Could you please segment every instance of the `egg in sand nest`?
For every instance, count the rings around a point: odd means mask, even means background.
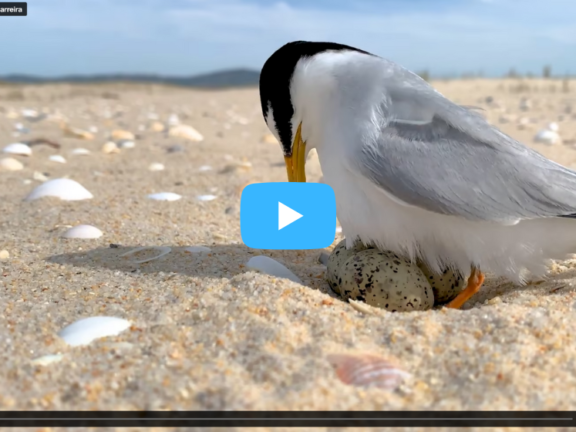
[[[326,277],[332,289],[346,300],[350,299],[362,301],[370,305],[392,311],[421,311],[431,309],[435,303],[442,303],[452,300],[464,287],[464,278],[451,270],[446,270],[441,274],[437,274],[432,271],[422,262],[415,263],[390,251],[384,251],[358,242],[351,248],[347,250],[343,239],[336,247],[330,256],[328,262]]]

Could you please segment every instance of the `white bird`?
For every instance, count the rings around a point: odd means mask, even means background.
[[[338,216],[349,247],[357,240],[415,259],[420,258],[438,272],[447,266],[469,276],[467,288],[447,306],[458,309],[481,288],[485,271],[523,284],[528,272],[537,275],[545,274],[550,259],[561,259],[576,250],[576,192],[576,173],[552,161],[503,133],[474,111],[451,102],[417,75],[390,61],[353,47],[332,43],[298,41],[284,45],[265,62],[260,77],[260,96],[265,122],[282,145],[289,181],[306,182],[304,167],[308,150],[316,148],[325,181],[335,192]]]

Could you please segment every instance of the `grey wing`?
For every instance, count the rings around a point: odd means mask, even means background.
[[[408,76],[399,86],[397,81],[387,86],[388,94],[379,109],[383,121],[376,141],[362,143],[352,160],[351,170],[366,177],[390,194],[408,204],[441,214],[459,216],[467,219],[513,223],[521,219],[561,216],[576,213],[576,173],[551,161],[496,129],[477,113],[449,101],[422,81],[409,82],[414,78]]]

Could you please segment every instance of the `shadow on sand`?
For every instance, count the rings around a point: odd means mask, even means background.
[[[282,263],[297,275],[302,281],[303,285],[320,291],[342,301],[342,298],[331,290],[324,277],[326,267],[319,262],[319,257],[322,250],[294,251],[259,250],[251,249],[241,244],[210,245],[211,252],[192,253],[182,246],[170,246],[170,252],[158,259],[142,263],[135,262],[159,255],[159,247],[151,246],[146,250],[132,254],[124,255],[140,246],[131,247],[115,245],[83,252],[67,253],[48,257],[47,262],[80,268],[105,269],[127,273],[142,273],[147,274],[170,273],[181,274],[190,277],[220,279],[231,279],[238,275],[252,271],[245,265],[252,256],[263,255],[270,257]],[[562,273],[548,276],[545,281],[538,281],[520,286],[501,278],[488,278],[482,290],[466,303],[463,309],[469,309],[481,306],[485,302],[496,297],[505,297],[520,291],[531,291],[538,292],[542,295],[564,295],[569,290],[576,290],[576,286],[569,281],[576,278],[576,269],[571,269]],[[436,304],[435,308],[443,306]]]

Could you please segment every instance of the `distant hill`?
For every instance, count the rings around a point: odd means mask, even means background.
[[[233,69],[187,77],[172,77],[156,75],[138,74],[113,74],[91,75],[72,75],[53,78],[49,78],[27,75],[14,75],[0,76],[0,81],[25,84],[69,82],[70,83],[84,83],[123,82],[132,82],[164,84],[203,88],[218,88],[239,87],[258,86],[260,71],[245,69]]]

